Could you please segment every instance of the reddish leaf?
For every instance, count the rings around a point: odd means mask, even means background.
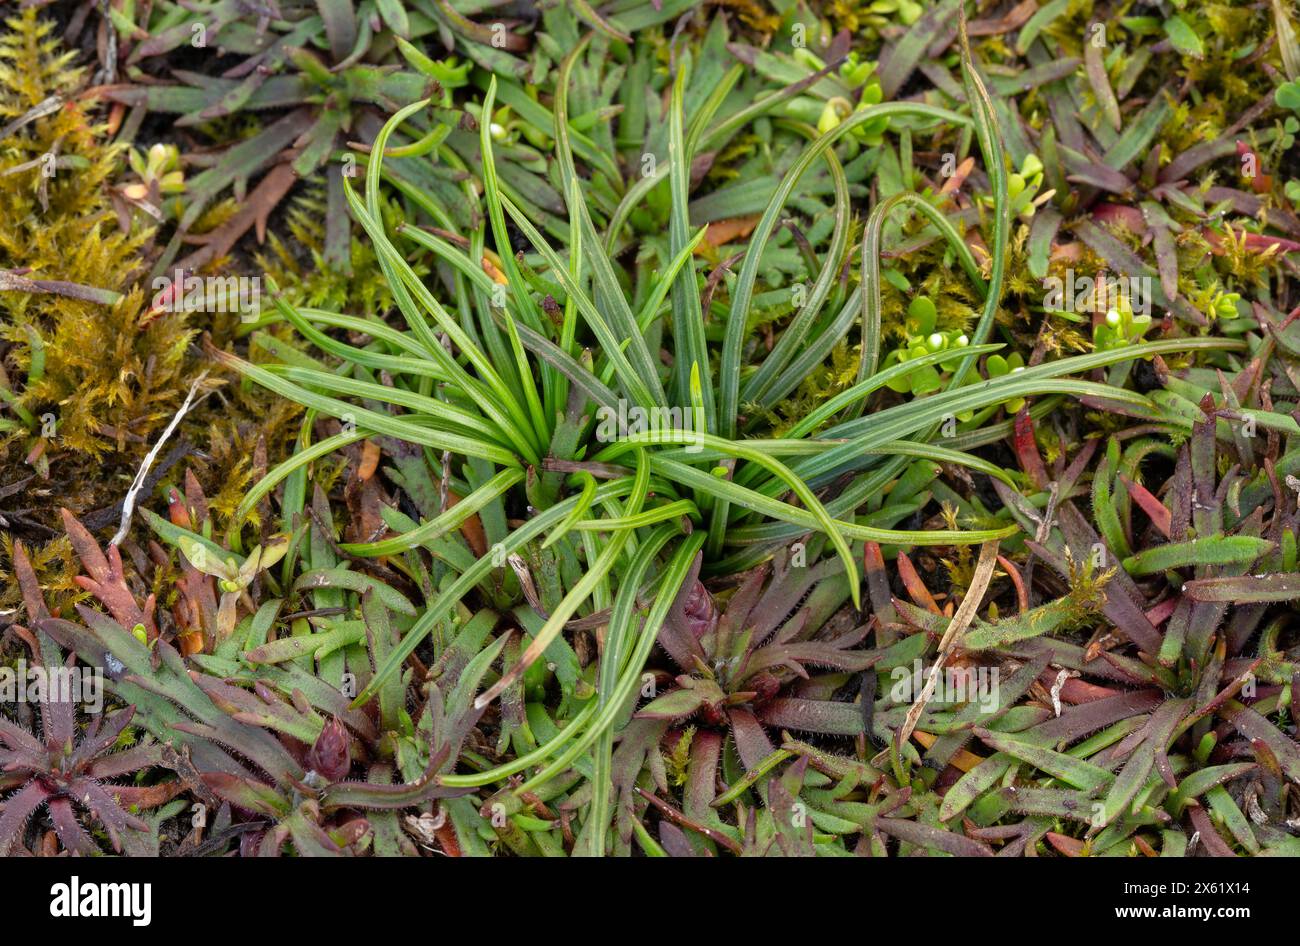
[[[1171,538],[1172,515],[1169,509],[1155,496],[1140,484],[1134,481],[1124,474],[1120,472],[1119,477],[1133,498],[1147,515],[1155,527],[1167,538]]]
[[[925,608],[933,614],[942,614],[942,611],[906,554],[900,551],[897,556],[896,567],[901,580],[908,593],[916,604]]]
[[[917,822],[891,818],[875,818],[876,829],[913,845],[933,849],[956,856],[967,857],[990,857],[994,854],[987,845],[951,831],[947,831]]]

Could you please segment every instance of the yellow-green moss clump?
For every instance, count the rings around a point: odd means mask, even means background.
[[[116,181],[126,175],[126,145],[112,141],[109,124],[92,99],[81,97],[88,77],[55,37],[54,24],[30,9],[7,19],[0,33],[0,517],[5,535],[1,569],[9,563],[13,536],[28,541],[37,569],[71,557],[41,544],[59,533],[58,508],[65,507],[99,525],[116,524],[118,508],[143,458],[179,408],[193,382],[207,369],[200,393],[206,394],[167,447],[188,441],[193,447],[162,481],[175,481],[188,463],[217,496],[237,494],[250,477],[255,444],[264,438],[271,462],[282,456],[296,408],[269,404],[265,393],[232,389],[193,343],[201,330],[229,333],[233,319],[209,325],[203,313],[158,310],[144,278],[155,234],[137,218],[124,230],[110,198]],[[46,573],[53,591],[65,583]],[[0,601],[15,598],[11,587]]]
[[[66,282],[120,294],[116,304],[85,300],[54,292],[0,291],[1,332],[8,345],[4,365],[19,411],[8,416],[23,422],[22,409],[41,422],[34,431],[9,427],[4,448],[9,456],[37,450],[55,466],[65,454],[84,454],[94,459],[130,451],[130,443],[144,443],[169,420],[185,393],[186,349],[195,332],[173,313],[147,321],[148,298],[131,281],[139,275],[139,253],[152,234],[140,227],[122,233],[108,198],[108,186],[123,161],[123,148],[108,141],[107,129],[75,95],[84,75],[52,35],[52,26],[29,10],[7,21],[8,33],[0,38],[0,118],[7,126],[54,98],[53,111],[7,133],[0,144],[0,268],[37,280]]]

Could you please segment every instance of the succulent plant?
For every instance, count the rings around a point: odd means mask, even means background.
[[[0,719],[0,740],[6,748],[0,752],[0,761],[6,772],[3,783],[18,789],[6,798],[4,812],[0,816],[0,851],[7,854],[15,843],[20,843],[30,818],[44,806],[63,847],[71,853],[85,855],[98,852],[99,847],[77,819],[76,806],[81,808],[106,831],[114,850],[121,851],[121,834],[129,829],[148,831],[149,825],[128,811],[133,802],[123,800],[123,791],[105,780],[157,764],[157,751],[129,754],[111,752],[134,712],[130,708],[96,719],[76,743],[75,707],[70,701],[42,700],[42,733],[39,737]],[[139,789],[129,793],[139,797]]]
[[[833,559],[814,564],[804,563],[804,548],[778,554],[772,563],[737,577],[725,605],[717,608],[708,589],[695,576],[682,588],[658,640],[681,672],[673,689],[657,695],[638,709],[634,718],[646,723],[626,729],[619,752],[626,752],[634,738],[649,742],[646,755],[654,758],[661,740],[686,756],[681,763],[685,817],[709,827],[724,845],[741,843],[745,820],[730,826],[720,819],[719,809],[741,797],[741,789],[794,753],[773,743],[771,735],[787,731],[844,737],[863,735],[866,725],[862,709],[851,701],[857,693],[857,675],[881,658],[860,648],[870,627],[857,625],[842,576],[837,575]],[[764,812],[761,834],[770,835],[772,813]],[[715,791],[720,779],[734,787],[723,795]],[[832,699],[841,689],[850,693],[847,702]],[[630,812],[620,819],[626,832],[631,830]],[[771,803],[766,782],[760,794]]]
[[[1019,170],[1008,175],[1008,193],[1014,216],[1025,222],[1032,221],[1036,209],[1051,200],[1055,192],[1048,191],[1040,195],[1038,191],[1042,184],[1044,172],[1044,166],[1036,154],[1029,153],[1022,159]]]
[[[118,785],[110,781],[160,764],[159,746],[147,744],[120,750],[120,739],[133,718],[133,706],[105,715],[95,715],[82,733],[78,731],[76,703],[64,693],[52,697],[42,692],[40,734],[34,734],[0,717],[0,786],[16,789],[5,798],[0,820],[0,854],[10,854],[15,844],[21,845],[30,819],[44,807],[62,848],[76,855],[99,853],[100,847],[78,818],[78,808],[106,832],[113,850],[122,851],[124,834],[131,831],[149,832],[150,825],[131,812],[166,802],[180,785],[148,787]],[[58,650],[46,641],[48,654],[57,661]]]
[[[155,143],[144,153],[133,147],[128,153],[128,164],[137,178],[112,192],[123,230],[129,232],[131,228],[130,207],[138,208],[157,221],[180,218],[184,211],[184,203],[180,196],[185,192],[186,187],[179,149],[174,145]]]
[[[1094,350],[1104,350],[1118,348],[1141,339],[1152,328],[1152,318],[1145,314],[1135,314],[1129,304],[1123,303],[1108,310],[1102,319],[1094,323],[1093,336]]]
[[[102,669],[115,715],[83,726],[55,705],[2,717],[0,842],[32,849],[223,855],[787,856],[1296,854],[1296,629],[1299,456],[1291,259],[1300,243],[1288,179],[1299,49],[1284,4],[1221,4],[1105,19],[1087,4],[1025,4],[966,23],[967,4],[729,2],[725,14],[690,0],[526,4],[478,0],[80,0],[56,7],[99,71],[70,69],[29,3],[0,40],[0,137],[15,163],[0,169],[0,301],[12,318],[0,351],[3,527],[23,533],[12,558],[26,618],[0,639],[0,653]],[[243,260],[259,265],[271,305],[236,327],[140,304],[139,276],[159,266],[216,270]],[[154,446],[200,354],[243,378],[191,389],[212,398],[164,457]],[[1045,279],[1078,272],[1096,289],[1113,271],[1151,304],[1050,305]],[[97,508],[59,496],[80,450],[104,458]],[[73,786],[136,759],[131,785],[102,785],[117,807],[78,805]],[[215,405],[272,404],[263,418],[200,443]],[[206,494],[198,481],[213,457],[236,456],[234,472]],[[265,255],[247,252],[267,227],[285,230]],[[102,546],[129,483],[125,527]],[[29,556],[30,538],[58,527],[63,536]],[[294,444],[273,432],[300,419]]]
[[[847,602],[847,588],[831,562],[791,566],[792,554],[779,552],[772,562],[742,576],[726,607],[715,613],[707,588],[696,579],[684,588],[659,639],[681,671],[676,687],[637,710],[637,718],[679,721],[695,717],[703,725],[728,729],[746,769],[751,769],[773,751],[758,723],[837,735],[856,735],[862,731],[861,714],[850,705],[816,697],[845,684],[842,678],[811,677],[807,668],[814,666],[845,672],[866,670],[872,658],[852,649],[867,637],[867,627],[837,626],[836,611]],[[791,695],[806,691],[810,697]]]
[[[271,111],[277,118],[185,180],[185,203],[176,223],[182,235],[194,227],[216,199],[230,188],[241,201],[251,179],[266,174],[250,195],[263,221],[296,179],[308,178],[330,168],[323,178],[331,196],[327,218],[326,259],[342,269],[349,268],[349,224],[341,197],[339,160],[349,139],[365,141],[373,134],[375,115],[418,99],[435,82],[447,91],[465,82],[464,72],[434,63],[412,48],[413,54],[437,69],[437,80],[415,71],[388,67],[400,61],[394,41],[428,33],[433,25],[421,16],[415,32],[401,3],[363,4],[359,9],[349,0],[320,4],[289,1],[262,5],[223,0],[199,5],[164,2],[109,10],[126,81],[102,90],[108,100],[143,112],[178,114],[177,127],[200,129],[207,123]],[[213,61],[230,54],[242,58],[217,77],[194,71],[193,57],[206,55]],[[185,67],[170,70],[177,81],[162,81],[150,72],[180,48],[192,54]],[[170,268],[182,242],[177,234],[155,266],[155,272]],[[211,249],[187,254],[180,265],[194,269],[213,258]],[[250,215],[240,231],[222,231],[230,243],[254,222]]]
[[[887,368],[929,355],[951,350],[954,354],[948,361],[956,361],[961,349],[969,345],[969,337],[960,330],[936,332],[937,310],[932,300],[922,295],[912,299],[908,306],[905,326],[906,342],[889,352],[882,363],[882,368]],[[920,364],[915,370],[889,381],[888,386],[895,391],[917,395],[928,394],[942,389],[943,383],[940,373],[944,362]]]
[[[72,673],[103,673],[103,667],[75,668],[73,654],[66,659],[41,628],[50,618],[23,545],[14,545],[15,564],[32,629],[16,628],[32,648],[33,668],[40,671],[39,695],[40,725],[32,732],[0,716],[0,787],[16,790],[6,796],[0,818],[0,854],[10,853],[15,845],[23,846],[28,823],[44,807],[61,846],[70,853],[84,855],[100,853],[99,845],[78,819],[79,809],[104,830],[113,849],[139,853],[151,843],[143,836],[156,828],[138,816],[143,810],[165,804],[184,787],[176,780],[148,785],[119,784],[113,779],[147,772],[163,764],[163,748],[158,742],[131,735],[135,708],[129,705],[110,713],[102,712],[102,691],[95,694],[98,708],[82,726],[78,718],[78,701],[88,693],[79,684],[74,687]]]
[[[966,772],[944,799],[941,815],[947,819],[981,798],[973,816],[982,825],[1016,810],[1029,814],[1020,827],[1066,854],[1101,854],[1120,845],[1184,854],[1194,833],[1211,853],[1297,850],[1279,788],[1298,763],[1288,712],[1280,725],[1267,719],[1288,707],[1291,649],[1277,638],[1280,625],[1269,623],[1269,605],[1295,596],[1287,572],[1295,567],[1294,502],[1276,505],[1263,473],[1240,485],[1231,504],[1218,473],[1215,422],[1236,412],[1205,397],[1196,416],[1171,422],[1189,439],[1179,450],[1149,438],[1132,441],[1124,450],[1113,440],[1093,480],[1091,505],[1097,529],[1068,501],[1058,505],[1054,527],[1029,546],[1063,579],[1077,581],[1077,564],[1100,558],[1111,575],[1099,607],[1114,630],[1078,644],[1040,636],[1036,629],[1053,625],[1023,617],[1013,623],[1031,636],[992,630],[979,639],[1023,660],[1049,655],[1062,670],[1054,683],[1062,701],[1077,703],[1074,710],[1012,736],[977,732],[998,753]],[[988,790],[994,773],[1008,756],[1047,765],[1046,747],[1072,731],[1078,737],[1105,724],[1108,729],[1068,753],[1079,764],[1063,774],[1066,788],[1036,789],[1029,795]],[[1174,458],[1174,472],[1165,489],[1150,490],[1139,482],[1142,460],[1164,454]],[[1116,652],[1127,641],[1140,659]],[[1023,500],[1014,500],[1018,517],[1027,510]],[[1260,641],[1254,655],[1247,648],[1258,632]],[[1251,446],[1238,438],[1238,456]],[[1073,823],[1067,832],[1052,817]]]

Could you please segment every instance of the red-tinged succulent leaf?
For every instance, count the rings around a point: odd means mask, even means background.
[[[1272,235],[1252,233],[1244,230],[1233,234],[1231,227],[1227,227],[1234,243],[1242,244],[1246,249],[1261,253],[1271,250],[1287,253],[1300,251],[1300,242]],[[1200,231],[1215,254],[1222,255],[1228,251],[1224,248],[1225,237],[1210,227],[1205,227]]]
[[[1045,834],[1048,841],[1060,854],[1069,857],[1078,857],[1083,856],[1083,850],[1084,842],[1068,836],[1049,831]]]
[[[658,753],[660,742],[669,725],[666,721],[633,718],[620,733],[618,745],[612,757],[611,772],[613,783],[618,794],[617,815],[616,822],[620,839],[625,844],[630,842],[635,818],[635,785],[650,753]],[[667,791],[667,785],[660,785],[661,790]]]
[[[1273,106],[1273,102],[1267,96],[1245,112],[1216,139],[1195,146],[1180,153],[1160,171],[1158,178],[1163,184],[1181,181],[1193,171],[1209,162],[1235,153],[1237,138],[1241,129],[1253,122],[1263,113]]]
[[[1191,806],[1188,812],[1193,825],[1199,835],[1200,842],[1211,856],[1218,857],[1236,857],[1237,855],[1219,833],[1205,808],[1198,806]]]
[[[993,851],[985,844],[962,835],[918,822],[896,818],[876,818],[874,823],[877,830],[915,846],[922,847],[961,857],[993,857]]]
[[[1078,678],[1069,678],[1061,684],[1059,694],[1062,704],[1079,704],[1121,695],[1122,691],[1092,684]],[[1045,672],[1041,679],[1042,684],[1049,688],[1055,683],[1055,673]]]
[[[97,819],[106,827],[116,849],[120,849],[119,837],[121,832],[127,828],[145,831],[149,829],[147,823],[123,810],[103,785],[91,778],[78,778],[69,782],[69,791],[79,804],[91,811]]]
[[[797,567],[791,564],[793,555],[787,550],[783,550],[773,557],[771,577],[765,590],[751,610],[744,626],[751,631],[751,645],[756,646],[766,641],[779,630],[794,610],[812,589],[827,579],[842,576],[842,566],[835,558],[825,559],[810,567]]]
[[[696,589],[703,553],[697,555],[666,616],[657,639],[659,644],[682,670],[689,672],[696,668],[696,658],[703,660],[705,655],[700,643],[700,637],[710,632],[716,624],[716,615],[701,628],[698,620],[700,605]],[[687,610],[693,597],[696,598],[695,617],[688,615]]]
[[[1263,740],[1257,739],[1251,739],[1251,750],[1261,768],[1274,778],[1280,780],[1284,775],[1280,763],[1275,754]]]
[[[829,640],[798,640],[786,643],[787,632],[783,630],[774,643],[759,648],[752,652],[744,664],[744,671],[734,682],[743,683],[767,668],[784,666],[806,679],[808,675],[804,666],[826,667],[848,671],[862,671],[873,665],[883,656],[883,652],[854,651],[849,649],[862,642],[870,631],[870,625],[863,625]],[[790,637],[794,637],[801,626],[800,616],[807,616],[803,611],[786,625],[791,629]]]
[[[866,542],[864,548],[864,576],[872,613],[876,621],[876,641],[879,646],[887,646],[894,641],[895,634],[886,627],[897,621],[897,616],[894,611],[892,594],[889,583],[889,579],[880,545],[874,542]]]
[[[1102,802],[1103,808],[1101,818],[1102,823],[1108,825],[1127,810],[1128,806],[1146,784],[1159,755],[1163,755],[1176,727],[1191,709],[1191,700],[1171,698],[1154,711],[1144,731],[1145,739],[1120,770]],[[1093,786],[1078,786],[1088,788]]]
[[[682,606],[682,616],[688,629],[696,638],[700,638],[714,628],[717,618],[717,610],[711,595],[702,583],[697,580],[686,589],[687,594]]]
[[[1147,740],[1149,731],[1150,717],[1147,717],[1140,727],[1130,732],[1122,739],[1112,747],[1096,756],[1097,761],[1102,762],[1112,767],[1123,760],[1128,759],[1137,748]]]
[[[72,804],[69,799],[62,797],[51,797],[48,801],[48,810],[58,838],[63,847],[71,853],[83,856],[88,856],[99,852],[93,840],[77,820]],[[120,851],[120,846],[114,838],[114,848]]]
[[[317,0],[317,7],[323,22],[332,57],[335,62],[340,62],[351,52],[356,40],[357,22],[352,0]]]
[[[1014,417],[1014,433],[1013,442],[1016,455],[1022,470],[1029,478],[1035,489],[1045,489],[1049,481],[1049,476],[1039,451],[1035,437],[1034,424],[1026,405]]]
[[[336,844],[345,849],[350,848],[362,841],[373,830],[369,820],[362,817],[354,817],[327,833]]]
[[[723,743],[722,737],[715,731],[700,731],[692,738],[687,782],[683,792],[684,811],[687,815],[698,820],[707,820],[712,812],[711,803],[715,797],[717,776]]]
[[[0,855],[6,855],[16,841],[20,840],[25,826],[29,818],[49,797],[51,793],[39,781],[31,781],[17,792],[6,799],[3,809],[0,813]]]
[[[1171,616],[1181,600],[1181,595],[1174,595],[1160,602],[1145,612],[1148,619],[1156,628]]]
[[[1002,35],[1017,29],[1025,24],[1036,12],[1035,4],[1022,3],[1017,4],[1001,16],[972,20],[968,24],[967,35],[973,37]],[[1074,66],[1079,65],[1075,61]]]
[[[461,747],[470,730],[476,726],[484,711],[472,709],[467,705],[477,690],[479,672],[473,671],[459,683],[465,687],[466,695],[455,699],[450,711],[460,713],[449,719],[440,689],[436,686],[431,689],[428,711],[433,722],[428,762],[424,772],[412,782],[398,785],[349,781],[336,782],[323,789],[320,804],[326,810],[349,807],[389,810],[409,807],[439,798],[457,797],[473,792],[472,788],[449,788],[439,781],[438,774],[459,757]],[[498,654],[506,638],[504,634],[484,653]]]
[[[1192,712],[1193,719],[1199,719],[1216,712],[1223,703],[1237,695],[1254,676],[1256,670],[1263,661],[1262,657],[1249,662],[1242,671],[1234,671],[1233,677],[1213,698]]]
[[[1006,648],[1007,652],[1021,658],[1027,658],[1046,653],[1052,657],[1051,662],[1072,670],[1080,671],[1084,676],[1142,687],[1159,685],[1154,671],[1140,661],[1105,650],[1100,651],[1095,657],[1089,659],[1085,648],[1056,638],[1038,637],[1015,643]]]
[[[1162,289],[1167,297],[1174,297],[1177,293],[1178,262],[1173,227],[1178,227],[1155,201],[1143,201],[1142,206],[1142,214],[1151,234]]]
[[[833,701],[836,693],[848,683],[849,673],[829,673],[793,680],[781,695],[815,701]]]
[[[230,185],[247,181],[279,161],[282,152],[314,125],[316,112],[311,108],[298,108],[263,128],[258,134],[227,149],[216,164],[188,182],[186,210],[180,224],[182,229],[188,229],[199,219],[208,203]]]
[[[1216,785],[1221,785],[1254,771],[1257,763],[1245,762],[1240,763],[1206,767],[1187,774],[1178,787],[1179,793],[1183,800],[1194,798]]]
[[[89,652],[78,647],[78,653],[85,661],[100,657],[106,660],[109,654],[127,670],[134,674],[147,677],[152,675],[152,670],[149,650],[131,633],[110,617],[94,609],[78,604],[76,610],[86,626],[87,633],[95,642],[95,649]],[[77,634],[77,643],[81,644],[85,636]]]
[[[954,730],[978,723],[984,724],[1001,716],[1028,692],[1038,677],[1051,675],[1051,671],[1045,669],[1049,660],[1048,655],[1039,655],[1017,669],[997,684],[995,695],[995,708],[990,711],[980,700],[973,699],[953,714],[952,723]],[[927,761],[934,759],[934,751],[927,752]],[[965,733],[960,733],[961,741],[965,741]],[[974,692],[974,684],[967,691]]]
[[[271,787],[253,780],[220,772],[204,772],[201,777],[205,785],[217,796],[244,810],[276,819],[284,818],[290,813],[290,807],[287,801]]]
[[[735,854],[742,854],[742,847],[724,832],[694,821],[669,803],[637,786],[633,791],[648,802],[662,814],[678,825],[696,832],[722,846]]]
[[[1045,740],[1046,744],[1070,742],[1125,719],[1151,712],[1163,702],[1164,696],[1159,690],[1140,690],[1063,709],[1061,716],[1038,725],[1028,732]]]
[[[42,739],[46,749],[52,753],[57,753],[66,750],[71,751],[74,737],[76,733],[76,719],[75,706],[70,699],[50,699],[49,687],[42,687],[40,695],[42,730]]]
[[[691,715],[705,705],[711,703],[715,705],[723,700],[725,694],[711,681],[691,681],[696,685],[684,686],[656,698],[638,711],[635,717],[645,719],[672,720],[681,719]]]
[[[250,731],[259,733],[264,739],[270,737],[260,730],[269,729],[283,733],[302,742],[310,744],[319,736],[323,724],[305,701],[300,705],[291,705],[262,683],[254,683],[254,694],[210,676],[190,670],[189,677],[206,696],[232,720],[248,727]]]
[[[878,75],[885,97],[890,98],[905,85],[916,69],[927,49],[944,26],[948,14],[944,7],[934,5],[914,22],[900,40],[889,47],[881,58],[881,66]]]
[[[243,688],[234,686],[216,678],[196,671],[189,671],[189,676],[193,682],[220,711],[232,715],[241,712],[258,711],[264,704],[253,695]]]
[[[1042,739],[1038,738],[1028,741],[1025,734],[1007,735],[976,727],[973,733],[990,747],[1013,756],[1059,779],[1076,788],[1089,791],[1110,783],[1113,778],[1110,772],[1092,763],[1046,748]],[[1028,734],[1032,738],[1034,730]]]
[[[1035,844],[1047,833],[1039,819],[1028,818],[1013,826],[1016,830],[1009,841],[999,850],[997,856],[1002,857],[1019,857],[1024,855],[1027,847],[1031,844]],[[968,832],[972,837],[974,832]]]
[[[946,822],[959,815],[970,805],[987,792],[993,789],[1009,768],[1013,760],[1008,754],[998,753],[977,764],[954,783],[945,794],[939,810],[939,819]]]
[[[1300,783],[1300,746],[1257,712],[1234,700],[1227,700],[1218,710],[1218,715],[1229,722],[1247,739],[1261,741],[1272,751],[1283,771],[1291,781]]]
[[[1194,600],[1204,602],[1228,602],[1240,605],[1294,600],[1300,597],[1300,575],[1280,572],[1266,575],[1203,578],[1190,580],[1184,586],[1184,593]]]
[[[283,667],[277,687],[282,692],[301,692],[307,699],[311,706],[319,712],[330,715],[338,715],[350,729],[364,740],[376,740],[379,736],[379,730],[374,721],[361,709],[350,709],[350,700],[337,689],[315,675],[295,665]]]
[[[718,619],[716,634],[719,652],[725,650],[728,643],[736,638],[749,623],[750,614],[762,595],[767,577],[771,570],[770,562],[764,564],[747,572],[741,585],[732,595]]]
[[[765,724],[774,727],[835,735],[855,736],[863,733],[863,722],[860,710],[856,705],[849,703],[789,698],[779,698],[769,702],[759,710],[760,717]]]
[[[19,755],[28,756],[34,759],[40,758],[44,753],[44,748],[39,740],[29,732],[0,716],[0,745],[4,745],[15,751]],[[5,757],[0,754],[0,761]]]
[[[165,804],[187,789],[186,784],[178,780],[171,780],[150,786],[132,786],[108,785],[104,788],[122,809],[148,810]]]
[[[900,578],[905,588],[915,604],[938,616],[942,611],[907,555],[903,552],[899,552],[896,559],[896,567]]]
[[[1023,814],[1047,816],[1089,823],[1092,816],[1092,802],[1087,793],[1077,790],[1008,786],[997,793],[1010,810]]]
[[[187,467],[184,479],[184,500],[173,487],[169,500],[169,514],[176,525],[197,533],[202,533],[206,524],[209,520],[209,506],[204,490],[193,470]]]
[[[72,762],[73,766],[91,764],[104,752],[112,747],[135,714],[135,706],[130,706],[107,717],[97,716],[74,751]],[[135,771],[134,767],[125,771]]]
[[[809,609],[805,607],[796,612],[778,631],[770,640],[777,644],[784,644],[792,640],[801,640],[808,628],[810,614]]]
[[[310,857],[334,857],[341,856],[346,852],[319,824],[309,809],[308,803],[304,803],[284,822],[295,849],[299,856]]]
[[[1047,747],[1069,742],[1122,720],[1130,719],[1159,706],[1165,696],[1157,690],[1144,690],[1063,709],[1060,716],[1037,725],[1024,734],[1017,734],[1019,738],[1031,738]],[[950,821],[996,784],[1010,766],[1010,756],[1000,753],[978,764],[963,776],[949,789],[939,810],[940,820]]]
[[[777,845],[785,857],[812,857],[816,855],[813,839],[813,825],[805,807],[798,800],[808,760],[802,756],[782,777],[770,779],[768,783],[767,804],[772,814],[777,833]]]
[[[184,495],[173,486],[168,493],[168,517],[174,525],[192,532],[201,533],[208,518],[207,500],[201,486],[192,470],[187,469],[185,476],[185,490]],[[193,583],[179,582],[182,591],[198,598],[201,588],[206,590],[202,603],[216,610],[215,578],[197,570],[185,555],[179,555],[177,561],[184,578],[193,578]]]
[[[1155,496],[1142,485],[1134,481],[1121,472],[1118,477],[1123,483],[1131,496],[1148,516],[1154,526],[1167,538],[1171,538],[1172,522],[1172,515],[1169,509]]]
[[[76,553],[88,575],[79,575],[74,579],[79,585],[92,593],[124,628],[130,629],[143,623],[149,631],[154,631],[152,617],[146,617],[125,582],[120,554],[116,546],[110,544],[107,558],[89,531],[66,509],[61,509],[64,527]]]
[[[437,777],[438,770],[450,760],[450,746],[445,746],[431,757],[429,766],[421,776],[412,782],[398,785],[389,785],[352,781],[337,782],[327,787],[321,797],[321,804],[324,809],[347,808],[351,807],[380,810],[394,810],[416,806],[435,799],[459,797],[474,792],[472,788],[448,787],[440,783]]]
[[[1028,590],[1019,569],[1012,561],[1003,555],[997,555],[997,562],[1012,583],[1015,589],[1019,613],[1023,615],[1029,608],[1029,601]]]
[[[205,764],[228,774],[236,774],[244,769],[229,756],[212,750],[210,744],[224,746],[249,759],[279,782],[291,784],[299,782],[304,774],[282,744],[267,733],[254,727],[240,723],[222,714],[214,715],[212,726],[196,722],[182,721],[171,724],[174,730],[198,737],[196,754],[202,751],[208,760]],[[149,689],[142,681],[141,689]]]
[[[1063,145],[1060,150],[1063,163],[1069,172],[1066,178],[1069,182],[1082,184],[1115,194],[1122,195],[1132,190],[1132,184],[1125,175],[1099,162],[1090,160],[1085,156]],[[1094,219],[1108,224],[1122,219],[1126,216],[1114,213],[1094,212]],[[1116,205],[1104,205],[1103,208],[1114,208]],[[1133,208],[1122,208],[1129,211]]]
[[[192,41],[193,34],[189,23],[181,23],[142,38],[132,49],[128,62],[135,63],[144,58],[162,55]],[[237,15],[237,7],[223,13],[222,8],[216,6],[211,12],[213,19],[208,28],[215,34],[229,22],[229,18]],[[109,86],[108,90],[118,87]]]
[[[1163,637],[1144,613],[1145,601],[1128,575],[1121,569],[1115,569],[1111,578],[1102,590],[1102,614],[1145,653],[1158,653]],[[1086,561],[1092,553],[1092,548],[1102,540],[1070,502],[1058,506],[1058,521],[1066,534],[1067,544],[1074,554],[1074,562]],[[1068,580],[1070,576],[1070,569],[1064,551],[1034,542],[1027,544],[1032,550],[1050,564],[1057,573]],[[994,480],[995,489],[1003,485]]]
[[[282,849],[289,837],[290,829],[286,824],[278,824],[266,831],[246,834],[241,838],[240,851],[240,857],[280,857]]]
[[[805,666],[824,667],[847,671],[862,671],[872,666],[884,656],[882,652],[852,651],[845,649],[854,642],[840,646],[840,642],[805,642],[775,645],[762,648],[755,652],[746,665],[746,679],[751,674],[768,667],[786,666],[802,677],[807,677]],[[864,626],[862,637],[866,630]]]
[[[757,766],[773,752],[774,748],[762,725],[751,710],[743,707],[732,707],[727,712],[727,716],[737,752],[746,771],[750,771]]]
[[[1192,523],[1199,537],[1216,535],[1223,530],[1221,503],[1217,499],[1217,466],[1216,421],[1213,397],[1207,392],[1200,405],[1207,418],[1194,423],[1192,435],[1187,446],[1190,462],[1192,494],[1189,498],[1192,506]]]
[[[13,548],[13,570],[19,586],[30,623],[37,625],[49,616],[40,586],[22,543],[15,541]]]
[[[696,857],[701,856],[692,846],[685,832],[669,821],[664,820],[659,823],[659,838],[664,851],[671,857]]]

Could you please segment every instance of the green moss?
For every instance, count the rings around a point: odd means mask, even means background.
[[[0,126],[8,126],[54,96],[66,99],[58,109],[14,128],[0,143],[6,173],[0,174],[0,267],[30,279],[63,282],[107,291],[120,299],[112,305],[49,292],[0,291],[0,384],[8,395],[0,405],[0,488],[10,487],[0,512],[31,548],[57,534],[59,507],[67,507],[79,516],[99,510],[98,525],[116,524],[118,507],[144,457],[175,414],[195,380],[207,370],[201,393],[214,392],[226,383],[201,356],[195,343],[202,329],[225,341],[239,327],[236,318],[154,310],[152,293],[141,283],[155,233],[135,218],[124,232],[110,197],[116,182],[127,177],[126,149],[110,139],[108,126],[86,101],[72,96],[86,78],[54,35],[54,25],[30,9],[8,19],[0,33]],[[215,484],[213,506],[219,513],[232,510],[253,475],[254,445],[262,438],[272,463],[284,454],[298,409],[252,389],[209,395],[190,413],[172,441],[208,448],[187,457],[205,483]],[[60,565],[72,566],[66,553],[33,549],[34,565],[51,590],[71,589],[70,574],[57,574]],[[16,600],[12,587],[0,601]]]
[[[48,451],[81,454],[94,458],[129,450],[128,443],[147,437],[170,418],[184,392],[181,376],[185,350],[194,333],[183,319],[168,315],[145,323],[145,292],[129,288],[148,230],[120,231],[107,197],[107,188],[124,152],[107,140],[106,130],[80,102],[71,100],[53,113],[26,125],[0,143],[11,171],[0,178],[0,267],[24,272],[31,279],[56,280],[121,292],[125,296],[114,306],[54,294],[0,293],[3,338],[13,344],[7,359],[19,404],[32,414],[53,413],[56,427]],[[7,123],[52,96],[64,95],[80,81],[81,73],[50,37],[52,26],[28,10],[6,22],[10,32],[0,39],[0,115]],[[56,155],[52,176],[47,176],[43,155]],[[3,447],[12,457],[17,437],[11,433]],[[33,354],[43,358],[43,371],[33,371]],[[34,161],[37,165],[12,173],[15,166]]]
[[[391,290],[384,279],[371,243],[354,237],[351,241],[349,275],[324,261],[325,223],[325,199],[319,188],[294,198],[286,217],[285,228],[292,240],[284,240],[274,233],[268,236],[268,251],[256,255],[257,264],[277,285],[281,286],[292,303],[300,306],[344,311],[358,315],[379,315],[394,305]]]

